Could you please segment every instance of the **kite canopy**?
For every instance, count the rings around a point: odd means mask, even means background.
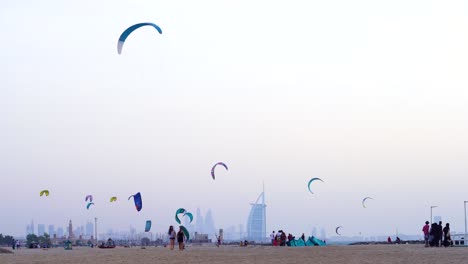
[[[318,178],[313,178],[308,182],[308,186],[309,192],[313,194],[312,190],[311,189],[311,184],[315,181],[319,181],[324,182],[322,179]]]
[[[132,195],[127,199],[130,200],[133,196],[135,205],[137,211],[141,211],[142,207],[142,200],[140,192],[136,193],[138,194]]]
[[[228,169],[228,168],[226,164],[222,162],[220,162],[216,163],[212,168],[211,171],[211,175],[214,181],[215,177],[215,168],[219,165],[223,166],[227,171]]]
[[[337,235],[341,236],[340,232],[339,234],[339,229],[343,227],[341,226],[337,226],[339,227],[336,227],[335,231]]]
[[[366,208],[365,202],[370,199],[370,200],[374,200],[373,199],[372,197],[366,197],[362,200],[362,204],[363,208]]]
[[[112,197],[110,198],[110,202],[116,202],[117,201],[117,197],[113,196],[115,197]]]
[[[89,210],[90,206],[95,204],[92,202],[91,202],[87,204],[86,208]]]
[[[191,238],[190,237],[188,230],[183,226],[180,226],[180,227],[184,234],[186,238],[186,242],[187,241]]]
[[[183,216],[188,216],[190,220],[190,222],[191,224],[193,220],[193,216],[192,213],[188,212],[187,210],[183,208],[179,208],[176,212],[175,215],[175,219],[178,224],[181,224],[181,221],[178,215],[181,214],[183,214]]]
[[[193,216],[192,213],[188,212],[184,214],[184,216],[188,216],[190,220],[190,222],[191,224],[193,220]]]
[[[151,26],[155,28],[161,35],[162,33],[162,29],[161,31],[160,27],[153,23],[138,23],[126,29],[120,36],[118,40],[117,51],[118,49],[118,54],[121,54],[123,46],[127,37],[135,30],[141,27],[146,26]]]
[[[42,190],[40,193],[41,198],[44,194],[47,196],[49,196],[49,191],[47,190]]]
[[[93,200],[93,196],[91,195],[87,195],[85,199],[85,203],[86,202],[89,200],[91,203]]]
[[[151,228],[152,223],[151,220],[147,220],[146,223],[145,228],[145,232],[149,232]]]

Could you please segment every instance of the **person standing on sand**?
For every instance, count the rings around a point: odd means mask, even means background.
[[[272,231],[271,235],[270,233],[270,239],[273,246],[275,243],[274,244],[276,236],[275,233],[275,231]]]
[[[429,247],[429,230],[430,226],[429,225],[429,221],[426,221],[424,227],[423,225],[422,231],[424,235],[425,245],[425,247]]]
[[[439,221],[438,230],[438,238],[439,238],[437,242],[438,245],[443,246],[443,230],[442,221]]]
[[[443,243],[444,247],[447,247],[452,245],[451,240],[450,232],[450,228],[449,223],[446,223],[446,225],[443,230],[444,236],[444,238]]]
[[[182,228],[179,228],[179,231],[177,233],[177,239],[179,246],[179,250],[184,250],[184,241],[185,235],[182,230]]]
[[[172,225],[169,227],[168,236],[169,234],[170,244],[170,250],[173,250],[174,249],[176,233]]]
[[[280,239],[281,241],[280,246],[286,246],[286,241],[287,237],[284,231],[282,231],[281,234]]]
[[[301,238],[305,243],[305,234],[303,233],[301,237]]]
[[[430,247],[432,247],[436,245],[436,237],[438,226],[437,228],[437,223],[432,223],[430,228],[429,235],[429,243]]]

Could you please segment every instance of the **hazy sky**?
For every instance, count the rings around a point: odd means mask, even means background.
[[[466,1],[376,1],[246,1],[136,1],[41,1],[3,0],[0,7],[0,169],[2,195],[0,233],[22,234],[32,218],[38,223],[64,226],[70,218],[78,225],[98,216],[101,230],[126,229],[131,225],[143,232],[145,220],[152,219],[154,232],[165,232],[177,208],[212,210],[217,229],[246,223],[250,205],[260,194],[263,180],[266,186],[267,230],[283,228],[286,232],[310,233],[314,226],[324,227],[330,236],[339,224],[343,235],[367,235],[403,233],[419,234],[423,223],[429,219],[429,205],[439,205],[433,212],[452,224],[452,230],[464,231],[463,201],[468,199],[468,7]],[[139,22],[154,22],[163,29],[161,36],[151,27],[138,29],[128,38],[121,56],[116,51],[117,38],[126,27]],[[143,194],[143,210],[138,214],[126,197],[139,191]],[[211,165],[219,161],[228,163],[229,172],[219,171],[215,182],[210,177]],[[313,177],[321,177],[326,183],[316,183],[314,196],[307,191],[307,181]],[[94,194],[96,206],[88,211],[84,199],[86,194]],[[365,210],[360,205],[365,195],[374,197]],[[49,198],[38,198],[41,189],[50,189]],[[120,199],[111,205],[107,200],[114,195]]]

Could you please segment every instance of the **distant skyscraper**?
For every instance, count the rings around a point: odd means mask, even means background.
[[[57,230],[57,237],[61,237],[60,238],[64,236],[64,229],[62,227],[58,227]]]
[[[214,236],[217,232],[216,228],[215,227],[214,220],[212,214],[211,209],[209,209],[205,217],[205,221],[203,229],[205,233],[209,235],[209,237]]]
[[[205,233],[204,232],[203,228],[204,224],[203,218],[201,214],[201,212],[199,208],[197,208],[196,214],[196,218],[195,231],[201,234]]]
[[[90,238],[92,235],[93,237],[94,229],[94,225],[93,223],[88,221],[86,225],[86,236]]]
[[[50,237],[53,237],[55,233],[55,229],[54,225],[49,225],[48,228],[48,233]]]
[[[73,231],[73,227],[71,219],[69,222],[68,232],[69,238],[70,240],[74,240],[75,238]]]
[[[326,232],[324,228],[321,228],[321,235],[320,239],[325,240],[326,240]]]
[[[38,236],[43,236],[45,232],[45,225],[43,224],[38,224]]]
[[[262,242],[266,240],[266,215],[265,194],[263,189],[263,192],[260,194],[255,203],[251,204],[251,210],[248,218],[247,225],[247,236],[248,240],[256,241],[260,241]],[[258,202],[261,200],[261,203]]]
[[[312,236],[317,237],[317,229],[315,226],[312,230]]]
[[[31,220],[31,226],[30,224],[31,232],[30,234],[35,234],[34,222],[35,221]]]

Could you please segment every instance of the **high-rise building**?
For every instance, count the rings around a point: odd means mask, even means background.
[[[75,238],[73,231],[73,227],[71,219],[69,222],[68,232],[69,240],[74,240]]]
[[[217,231],[215,227],[214,220],[213,218],[211,209],[209,209],[205,217],[205,221],[203,229],[203,231],[211,237],[213,235],[217,233]]]
[[[48,233],[50,237],[53,237],[55,233],[55,229],[54,225],[49,225],[48,228]]]
[[[58,227],[57,230],[57,237],[61,238],[62,237],[64,236],[64,229],[62,227]]]
[[[262,242],[266,241],[267,237],[266,236],[266,212],[265,197],[265,193],[263,189],[263,192],[260,194],[255,203],[251,204],[251,210],[248,218],[247,225],[247,236],[248,240]],[[261,201],[261,203],[258,202]]]
[[[320,239],[325,240],[327,239],[326,234],[326,232],[324,228],[321,228],[320,237]]]
[[[203,216],[202,218],[201,212],[199,208],[197,208],[196,215],[195,233],[196,232],[198,232],[200,234],[204,233],[203,227],[204,225]]]
[[[313,227],[312,232],[312,236],[317,237],[317,228],[315,227]]]
[[[43,236],[45,232],[45,225],[43,224],[38,224],[38,236]]]
[[[35,221],[31,220],[31,224],[30,227],[31,231],[30,234],[35,234],[34,222]]]
[[[88,221],[86,225],[86,232],[85,234],[89,239],[92,235],[93,237],[94,229],[94,224],[92,222]]]

